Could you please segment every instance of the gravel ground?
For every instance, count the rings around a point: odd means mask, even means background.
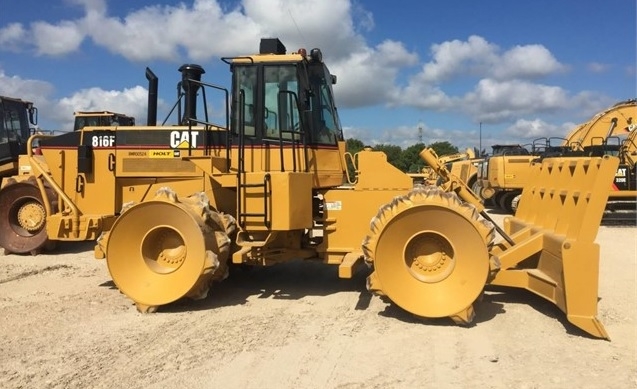
[[[350,280],[337,279],[337,269],[317,263],[293,263],[238,272],[216,287],[204,301],[179,301],[149,315],[138,314],[131,302],[113,286],[104,262],[93,259],[91,242],[61,244],[52,255],[26,256],[0,255],[0,388],[215,388],[405,388],[428,387],[536,388],[620,388],[637,387],[636,275],[637,271],[637,235],[634,227],[601,227],[597,239],[601,246],[601,255],[598,315],[612,338],[611,342],[590,338],[568,323],[558,308],[524,291],[488,292],[478,305],[475,323],[467,328],[455,326],[449,319],[421,321],[365,292],[365,271]]]

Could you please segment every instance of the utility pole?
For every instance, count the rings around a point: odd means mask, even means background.
[[[479,126],[479,158],[482,154],[482,124],[480,121]]]

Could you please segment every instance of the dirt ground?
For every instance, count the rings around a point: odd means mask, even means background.
[[[524,291],[489,292],[477,307],[476,321],[470,328],[457,327],[448,320],[420,321],[366,293],[364,272],[349,280],[338,280],[336,268],[316,263],[294,263],[237,273],[216,287],[204,301],[179,301],[151,315],[140,315],[128,299],[114,288],[104,262],[92,258],[92,243],[61,244],[53,255],[0,257],[0,388],[426,388],[466,387],[495,388],[637,388],[637,236],[635,227],[601,227],[597,240],[601,245],[601,255],[598,315],[612,338],[611,342],[590,338],[568,323],[558,308]]]

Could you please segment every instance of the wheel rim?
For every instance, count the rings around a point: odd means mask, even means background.
[[[405,246],[403,257],[408,270],[414,278],[427,283],[434,283],[439,282],[447,278],[453,271],[456,264],[456,260],[454,256],[454,250],[450,242],[443,236],[433,231],[426,231],[417,234],[410,238]]]
[[[184,262],[187,256],[187,249],[184,240],[179,231],[169,226],[159,226],[152,229],[142,238],[141,253],[146,264],[150,268],[155,272],[161,274],[169,274],[179,269]]]
[[[42,204],[37,200],[31,199],[26,201],[21,205],[18,208],[16,220],[21,228],[31,234],[32,234],[38,231],[44,226],[46,218],[46,212]]]

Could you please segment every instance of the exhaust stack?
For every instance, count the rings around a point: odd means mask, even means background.
[[[158,94],[158,80],[157,76],[153,73],[151,69],[147,67],[145,75],[149,82],[148,91],[148,97],[147,120],[147,126],[156,126],[157,116]]]
[[[198,82],[201,82],[201,75],[206,72],[200,65],[192,64],[184,64],[178,69],[182,74],[182,80],[180,84],[185,94],[184,110],[184,114],[180,121],[182,125],[187,125],[190,118],[191,119],[196,119],[196,99],[199,86]]]

